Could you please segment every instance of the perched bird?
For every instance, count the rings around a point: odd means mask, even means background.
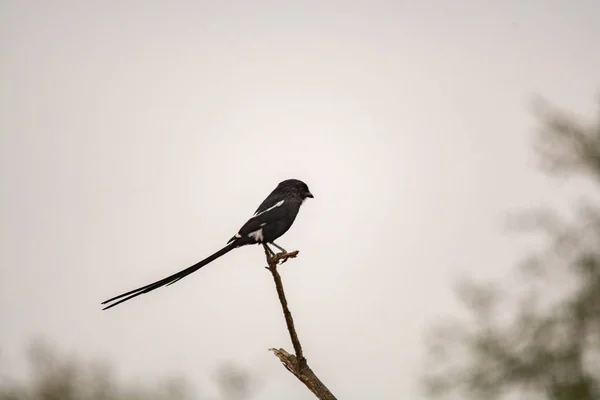
[[[275,253],[267,246],[271,244],[281,251],[286,252],[283,248],[273,242],[287,232],[292,225],[299,211],[300,207],[306,198],[314,198],[305,183],[296,179],[289,179],[279,183],[278,185],[260,205],[254,214],[228,242],[225,247],[194,265],[163,279],[131,291],[121,294],[103,302],[104,310],[108,309],[128,300],[161,287],[172,284],[238,247],[251,244],[265,244],[267,249],[273,254]]]

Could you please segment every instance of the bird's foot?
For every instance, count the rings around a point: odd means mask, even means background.
[[[263,244],[264,249],[267,260],[269,267],[273,267],[286,262],[290,258],[295,258],[299,252],[299,251],[286,252],[285,250],[281,251],[282,252],[275,253],[265,244]]]
[[[285,257],[284,256],[289,253],[282,247],[273,242],[270,243],[277,248],[277,249],[281,251],[275,254],[282,259],[281,264],[285,263],[288,259],[289,258]]]

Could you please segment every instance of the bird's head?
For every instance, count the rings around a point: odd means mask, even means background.
[[[299,180],[295,179],[288,179],[280,182],[276,189],[286,193],[291,196],[298,198],[303,201],[307,198],[314,198],[307,185],[303,182]]]

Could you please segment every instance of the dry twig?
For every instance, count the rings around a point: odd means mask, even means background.
[[[278,263],[286,262],[288,259],[297,257],[298,251],[287,253],[279,253],[272,256],[265,246],[265,252],[268,265],[267,269],[271,272],[275,283],[277,292],[283,311],[287,326],[294,349],[295,354],[291,354],[283,349],[270,349],[280,360],[287,369],[312,391],[319,400],[336,400],[336,398],[320,380],[311,369],[308,365],[306,359],[303,354],[302,348],[296,331],[291,313],[288,307],[280,274],[277,270]]]

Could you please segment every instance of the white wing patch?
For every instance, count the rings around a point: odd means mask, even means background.
[[[261,212],[256,212],[253,217],[256,217],[269,211],[284,204],[284,201],[286,200],[280,200],[280,201],[276,203],[276,204]]]
[[[262,227],[268,224],[266,223],[260,223],[260,229],[250,232],[247,236],[254,239],[257,242],[263,242],[264,236]],[[255,218],[284,204],[285,200],[281,200],[277,202],[277,203],[263,211],[255,213],[252,218]],[[239,232],[235,236],[235,238],[240,238],[241,236]]]
[[[258,242],[262,242],[263,240],[263,232],[262,228],[255,231],[249,233],[248,236],[253,238],[254,240]]]

